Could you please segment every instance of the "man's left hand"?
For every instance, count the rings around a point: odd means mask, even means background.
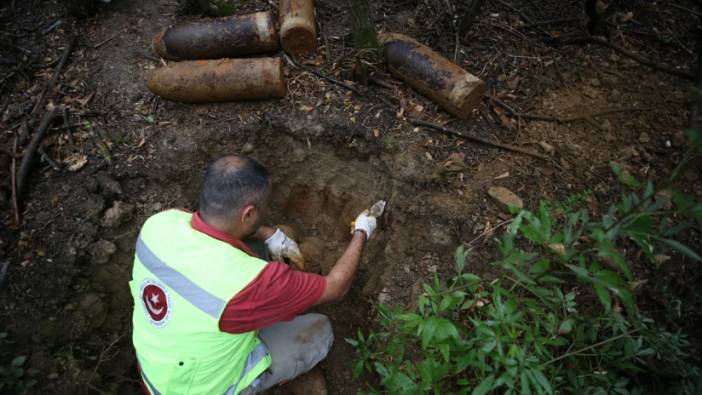
[[[272,236],[265,240],[267,246],[272,258],[279,261],[292,263],[298,270],[304,270],[304,259],[296,242],[285,234],[279,227]]]

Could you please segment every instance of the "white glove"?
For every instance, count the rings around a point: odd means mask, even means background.
[[[370,215],[368,210],[364,210],[361,214],[358,215],[354,222],[353,226],[352,233],[358,230],[360,230],[364,232],[366,236],[366,240],[369,240],[377,227],[377,220],[375,216]]]
[[[268,249],[273,259],[278,261],[285,262],[286,259],[294,264],[298,270],[304,270],[304,259],[296,242],[287,236],[279,227],[272,236],[265,240]]]

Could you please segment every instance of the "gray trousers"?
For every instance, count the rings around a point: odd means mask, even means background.
[[[310,370],[327,356],[333,342],[333,334],[329,318],[321,314],[312,313],[298,316],[291,321],[283,321],[259,331],[258,336],[268,349],[272,359],[271,367],[263,373],[249,386],[242,391],[240,395],[250,395],[259,393],[280,383],[288,381]]]

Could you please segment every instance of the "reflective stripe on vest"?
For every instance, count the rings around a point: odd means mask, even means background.
[[[224,395],[231,395],[235,394],[239,384],[245,376],[265,358],[269,353],[267,347],[261,342],[251,351],[247,357],[244,368],[237,382],[231,385],[226,391]],[[152,395],[161,395],[161,393],[156,389],[148,378],[144,371],[140,369],[142,378]],[[254,385],[255,381],[249,385]],[[136,360],[139,360],[138,355]]]
[[[231,395],[235,394],[237,389],[238,385],[246,375],[268,355],[268,350],[265,345],[261,342],[251,351],[247,357],[245,364],[244,369],[241,374],[238,381],[226,390],[225,395]],[[250,384],[250,386],[254,385],[255,381]]]
[[[218,320],[221,311],[225,305],[226,302],[205,290],[177,271],[169,266],[154,254],[139,236],[136,245],[136,255],[145,267],[163,282],[194,306],[206,314]]]
[[[148,378],[142,370],[141,372],[142,380],[143,380],[147,387],[149,391],[152,395],[161,395],[161,393],[157,390],[156,389]]]

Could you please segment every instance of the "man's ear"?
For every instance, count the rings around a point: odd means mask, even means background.
[[[256,207],[252,204],[250,204],[243,207],[240,212],[242,216],[240,216],[242,224],[248,224],[250,221],[255,220]]]

